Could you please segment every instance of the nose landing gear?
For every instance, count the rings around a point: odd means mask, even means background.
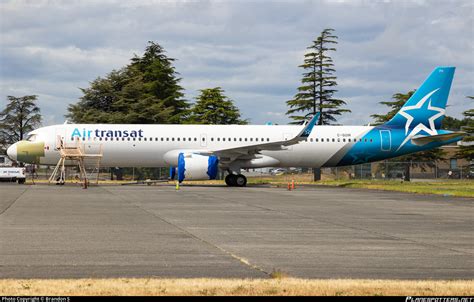
[[[229,174],[225,177],[225,181],[227,185],[232,187],[233,186],[241,187],[245,187],[247,183],[247,180],[245,176],[241,174],[236,174],[238,175],[233,174]]]

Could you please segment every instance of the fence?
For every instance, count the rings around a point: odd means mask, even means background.
[[[409,167],[410,178],[415,179],[474,179],[474,165],[459,166],[451,168],[447,165],[436,162],[402,162],[384,161],[380,162],[341,167],[322,169],[322,179],[402,179],[407,172],[407,167]],[[131,181],[136,180],[155,179],[167,179],[169,175],[169,168],[125,168],[118,170],[115,168],[100,168],[99,180],[121,179]],[[312,180],[312,169],[304,168],[302,169],[278,169],[280,173],[298,175],[308,181]],[[52,167],[42,167],[35,170],[35,179],[48,179],[52,172]],[[250,171],[243,173],[249,176],[258,176],[267,177],[273,174],[271,169],[251,169]],[[71,180],[77,179],[78,173],[76,167],[68,167],[66,170],[66,179]]]
[[[474,178],[474,165],[470,165],[451,167],[439,163],[434,161],[432,162],[402,162],[385,161],[373,163],[363,164],[345,167],[331,168],[323,168],[322,173],[323,177],[337,179],[341,178],[358,179],[402,179],[408,172],[411,179],[470,179]]]

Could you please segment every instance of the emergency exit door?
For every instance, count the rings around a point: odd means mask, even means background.
[[[391,131],[389,130],[380,130],[381,146],[381,151],[390,151],[391,149]]]

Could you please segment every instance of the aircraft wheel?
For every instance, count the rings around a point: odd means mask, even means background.
[[[235,176],[235,182],[236,186],[241,187],[245,187],[247,183],[247,180],[245,176],[241,174],[239,174]]]
[[[225,178],[225,183],[229,186],[236,186],[236,175],[232,174],[228,174]]]

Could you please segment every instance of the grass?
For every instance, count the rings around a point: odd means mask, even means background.
[[[436,296],[474,296],[474,280],[455,280],[449,281],[415,280],[411,281],[393,280],[336,279],[332,280],[304,279],[289,278],[271,279],[193,279],[121,278],[119,279],[40,279],[6,279],[0,280],[0,296],[19,296],[56,295],[63,296],[86,295],[96,296],[105,295],[113,295],[162,296],[167,295],[188,296],[241,295],[246,296],[269,295],[295,295],[299,296],[308,295],[321,295],[326,296],[341,295],[345,296],[360,295],[405,295],[417,296],[421,295]]]
[[[468,197],[474,197],[474,180],[434,180],[422,181],[402,182],[399,180],[354,180],[342,179],[338,180],[330,179],[324,179],[318,182],[313,182],[311,179],[312,175],[308,174],[302,174],[300,175],[285,175],[269,177],[252,177],[248,179],[248,184],[270,184],[284,187],[294,179],[297,186],[302,184],[309,185],[335,186],[340,187],[371,189],[423,194],[435,194],[451,196]]]
[[[375,189],[376,190],[395,191],[422,194],[433,194],[449,196],[468,197],[474,197],[474,181],[444,181],[422,182],[410,182],[392,181],[370,180],[357,180],[345,181],[335,180],[333,181],[325,181],[321,182],[321,185],[355,188]]]

